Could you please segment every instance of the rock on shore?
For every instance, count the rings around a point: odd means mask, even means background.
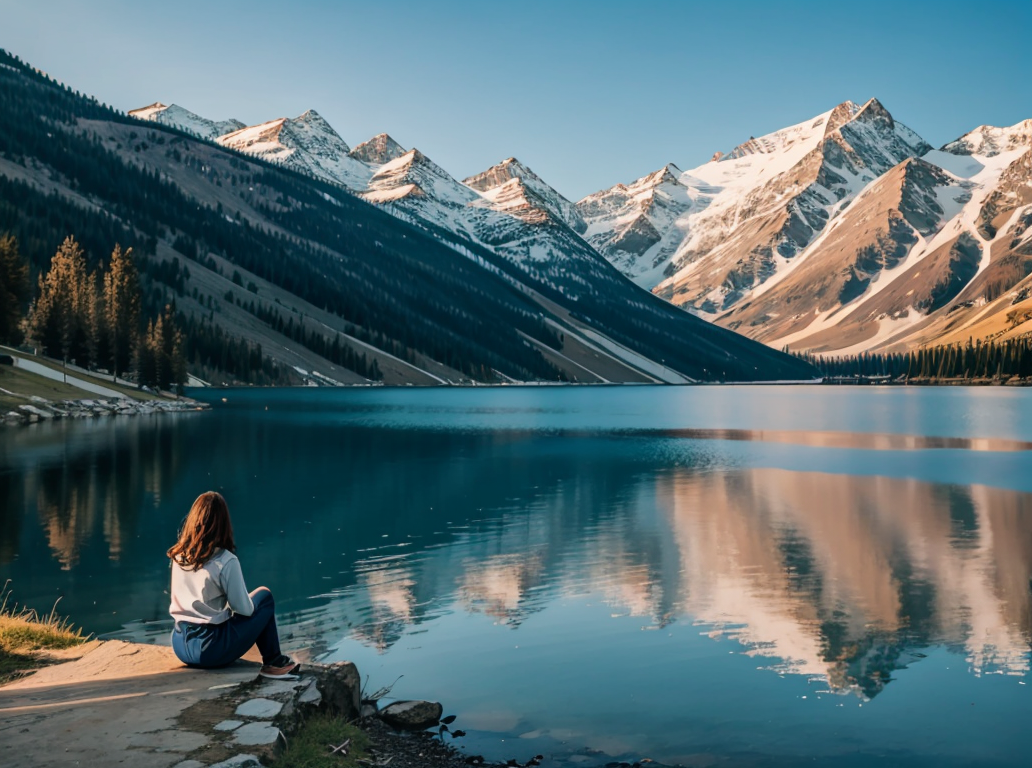
[[[114,399],[97,398],[93,399],[65,400],[55,402],[33,396],[30,403],[21,405],[3,415],[2,423],[10,425],[23,425],[47,421],[72,418],[95,418],[105,416],[124,416],[147,415],[207,410],[210,406],[189,399],[177,400],[136,400],[128,398]]]

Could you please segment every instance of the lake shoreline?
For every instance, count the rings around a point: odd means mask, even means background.
[[[0,417],[0,425],[9,426],[26,426],[37,423],[70,419],[87,419],[117,416],[147,416],[174,413],[185,413],[211,410],[211,405],[190,399],[172,400],[150,400],[146,401],[123,399],[94,398],[54,402],[40,398],[32,398],[32,403],[20,405]]]
[[[389,723],[374,701],[362,701],[359,669],[349,662],[331,664],[303,663],[300,675],[292,680],[266,680],[256,675],[259,663],[254,648],[243,659],[217,670],[198,670],[182,665],[167,646],[118,640],[93,640],[48,659],[50,666],[24,669],[26,673],[0,684],[0,711],[12,721],[24,721],[4,755],[6,766],[50,764],[53,745],[41,735],[62,732],[62,758],[103,765],[122,763],[161,766],[275,766],[290,755],[290,747],[306,739],[310,725],[325,737],[326,721],[339,727],[331,745],[316,744],[319,753],[356,736],[365,744],[341,751],[343,757],[350,751],[375,757],[375,765],[409,768],[432,765],[442,768],[464,768],[468,765],[505,765],[458,749],[454,739],[445,740],[446,725]],[[113,732],[97,733],[96,721],[111,722]],[[134,712],[129,716],[117,702],[132,699]],[[532,756],[525,765],[538,764]]]
[[[1018,379],[1012,378],[1006,381],[992,380],[932,380],[886,381],[865,379],[843,380],[830,379],[797,381],[778,380],[772,381],[696,382],[680,384],[672,384],[660,382],[649,383],[587,382],[529,382],[501,383],[401,385],[369,384],[343,384],[339,386],[277,385],[269,386],[241,384],[185,388],[194,393],[208,391],[220,392],[245,390],[288,391],[311,390],[404,390],[503,389],[540,388],[569,389],[578,388],[593,389],[659,387],[670,388],[693,388],[775,386],[853,386],[904,387],[970,387],[974,388],[993,387],[1032,387],[1032,379]]]

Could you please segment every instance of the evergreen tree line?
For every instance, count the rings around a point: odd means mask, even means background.
[[[296,381],[291,372],[264,355],[261,345],[231,336],[209,318],[191,316],[180,314],[182,332],[186,341],[186,358],[190,367],[203,379],[218,379],[221,374],[233,380],[262,385],[285,385]]]
[[[815,366],[826,377],[858,378],[885,377],[893,381],[956,379],[991,379],[1004,380],[1013,377],[1032,380],[1032,334],[1018,338],[985,342],[981,340],[923,348],[903,353],[879,354],[873,353],[845,356],[826,356],[800,352],[795,355]]]
[[[168,305],[156,317],[145,321],[142,306],[139,275],[130,250],[116,245],[107,264],[90,271],[82,248],[72,236],[66,237],[52,258],[48,268],[39,274],[35,295],[24,318],[13,324],[27,295],[28,262],[19,253],[17,239],[6,233],[0,239],[0,287],[13,300],[3,303],[0,339],[9,343],[30,342],[46,356],[71,362],[82,368],[106,368],[113,377],[134,375],[139,384],[167,389],[185,384],[187,379],[184,337],[177,325],[174,305]]]

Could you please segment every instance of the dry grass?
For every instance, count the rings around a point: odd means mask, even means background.
[[[32,609],[21,608],[10,600],[11,592],[8,579],[0,593],[0,684],[8,682],[29,670],[48,664],[47,651],[66,649],[85,642],[88,638],[82,634],[82,630],[74,628],[70,621],[56,614],[56,602],[49,614],[41,614]]]

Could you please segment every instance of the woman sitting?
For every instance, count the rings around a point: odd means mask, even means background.
[[[290,678],[300,665],[281,652],[275,617],[273,595],[267,587],[260,587],[248,594],[235,548],[232,526],[227,505],[220,493],[210,491],[200,495],[193,504],[181,530],[176,544],[167,551],[172,568],[170,613],[175,621],[171,644],[176,655],[186,665],[202,668],[213,668],[227,665],[243,656],[253,645],[257,645],[263,660],[260,675],[269,678]]]

